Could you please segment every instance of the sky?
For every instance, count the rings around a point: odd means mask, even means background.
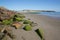
[[[0,6],[3,6],[11,10],[25,10],[23,9],[28,10],[51,10],[60,11],[60,0],[0,0]]]

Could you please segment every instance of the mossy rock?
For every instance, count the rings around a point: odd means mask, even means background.
[[[35,30],[38,35],[40,36],[41,40],[44,40],[44,32],[42,28]]]
[[[13,22],[12,18],[11,20],[4,20],[1,22],[5,25],[11,24]]]
[[[16,21],[23,21],[23,18],[17,17],[16,16]]]
[[[22,14],[17,14],[13,17],[17,17],[24,18],[26,17]]]
[[[20,18],[25,18],[25,16],[24,15],[20,15]]]
[[[30,24],[33,23],[29,20],[24,20],[23,24]]]
[[[25,25],[24,30],[28,31],[32,30],[32,29],[31,25]]]

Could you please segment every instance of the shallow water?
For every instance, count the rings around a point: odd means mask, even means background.
[[[29,12],[32,14],[44,15],[53,17],[57,17],[60,18],[60,12]]]
[[[42,12],[40,13],[39,11],[40,14],[50,16],[56,17],[60,17],[60,12]]]

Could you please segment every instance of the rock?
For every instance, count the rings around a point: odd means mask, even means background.
[[[22,27],[22,24],[18,22],[15,22],[11,25],[13,26],[17,29]]]

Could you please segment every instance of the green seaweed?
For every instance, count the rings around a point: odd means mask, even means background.
[[[33,23],[29,20],[24,20],[23,24],[30,24]]]
[[[32,30],[32,29],[31,25],[25,25],[24,30],[28,31]]]
[[[17,17],[16,16],[16,21],[23,21],[23,18]]]
[[[41,40],[44,40],[44,32],[41,28],[34,31],[40,36]]]
[[[1,22],[5,25],[11,24],[13,22],[12,18],[11,20],[4,20]]]
[[[13,16],[16,17],[25,18],[25,16],[21,14],[17,14]]]

